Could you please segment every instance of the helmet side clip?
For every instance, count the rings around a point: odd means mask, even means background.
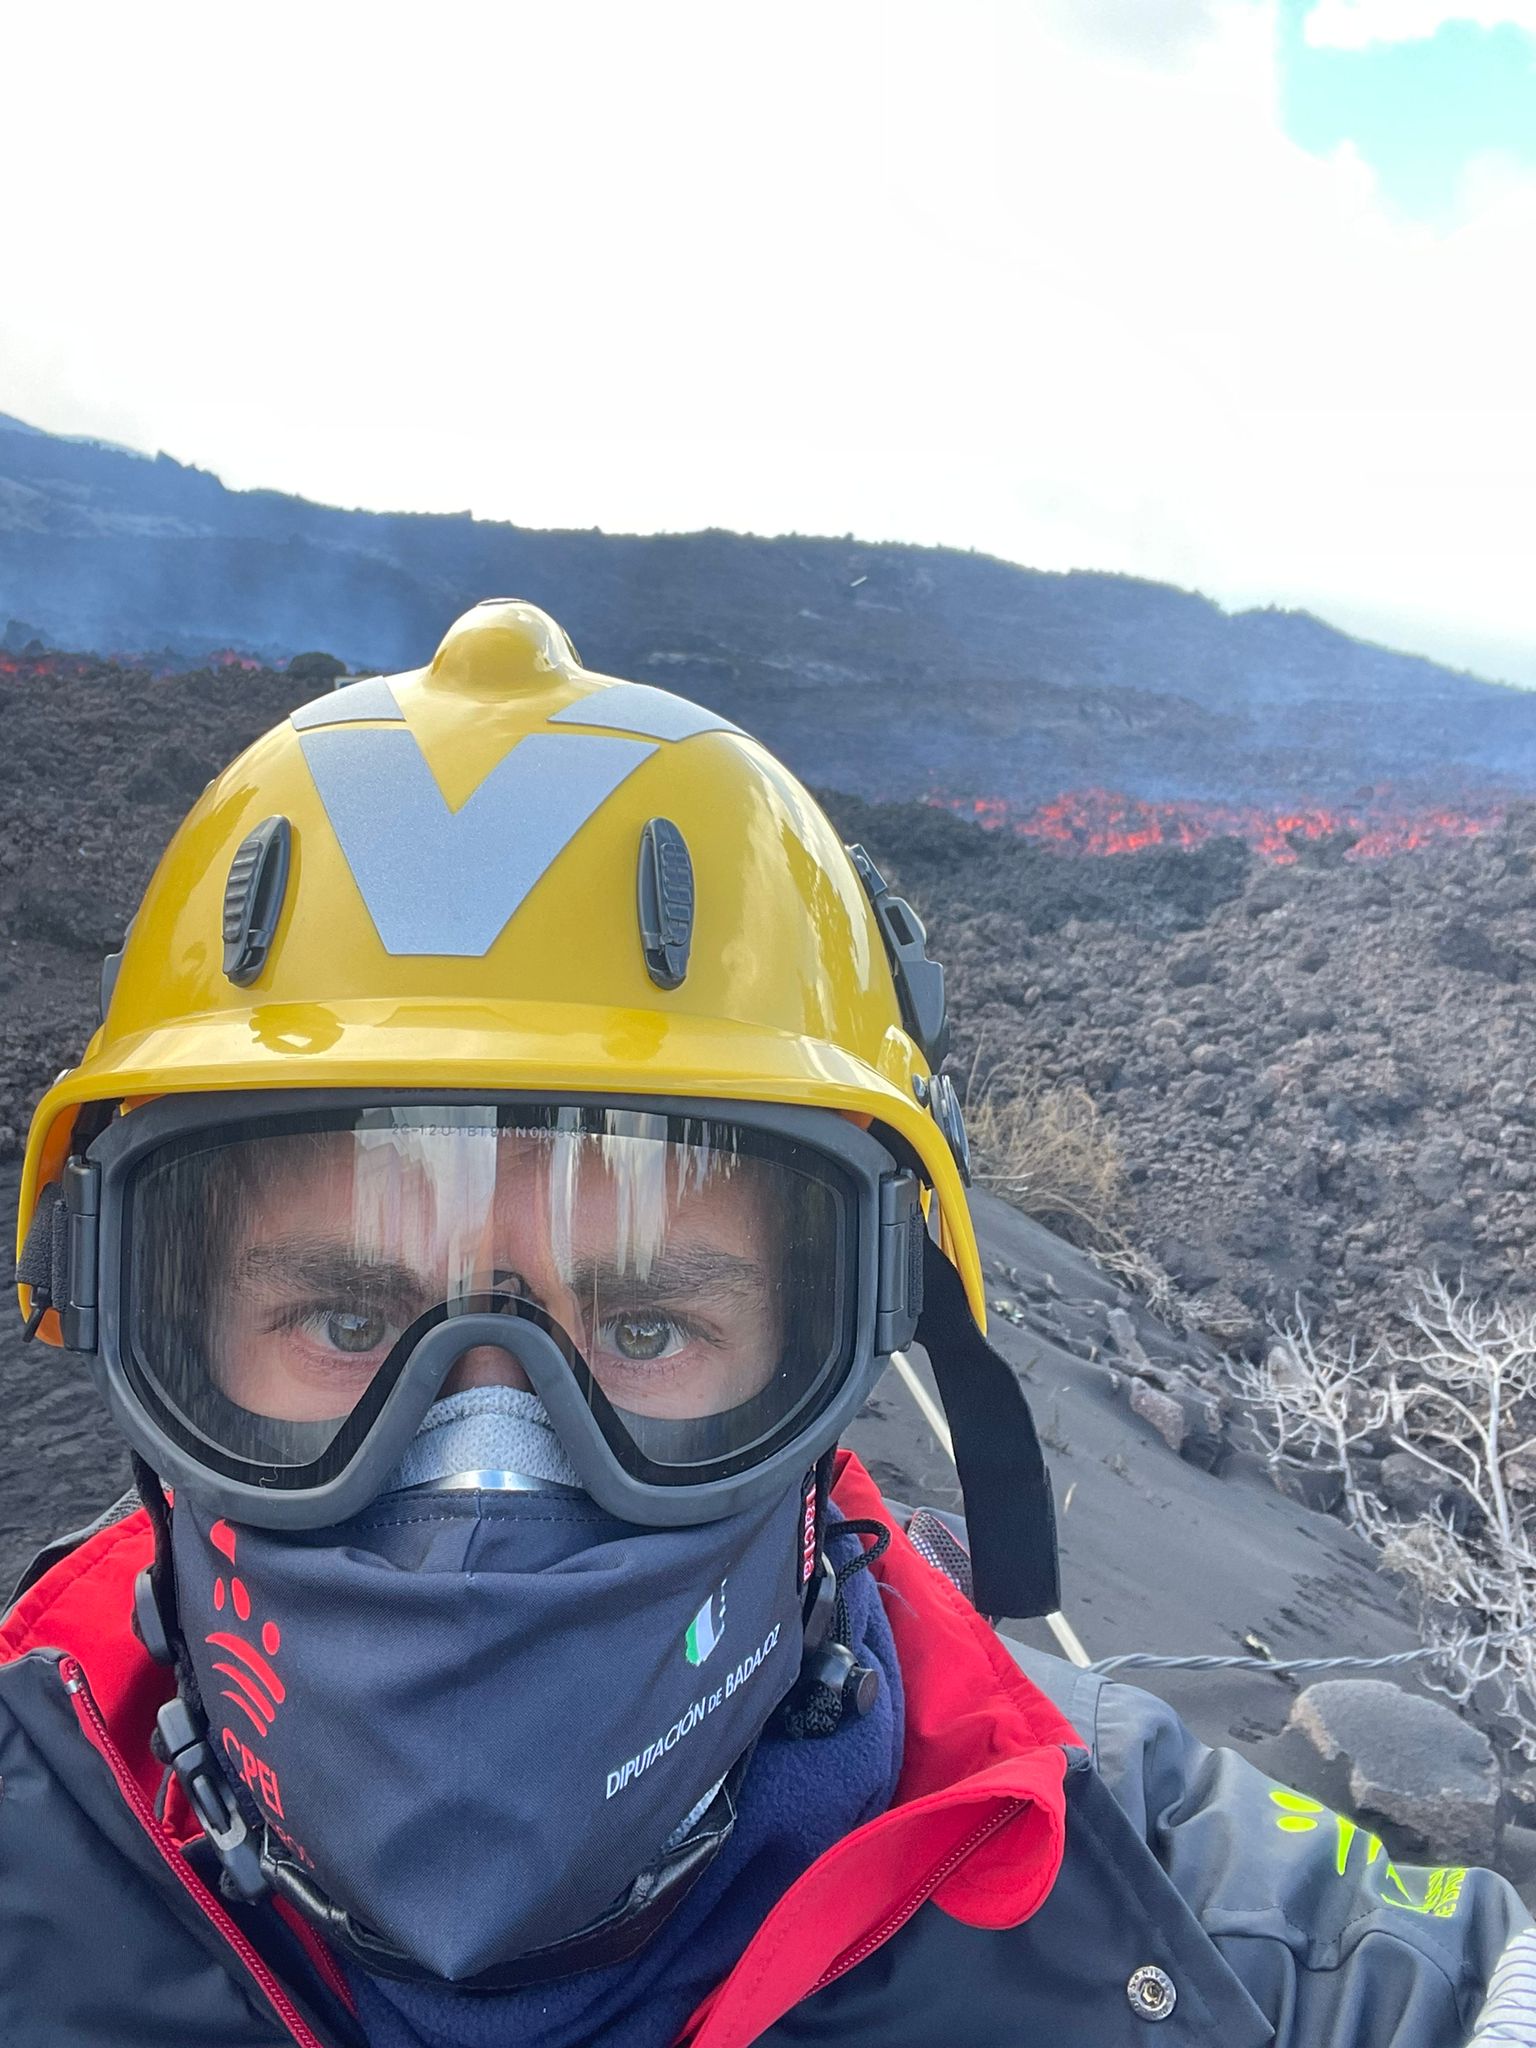
[[[881,930],[903,1018],[909,1032],[933,1068],[937,1068],[947,1051],[949,1040],[944,968],[926,955],[926,928],[909,902],[892,894],[880,871],[862,845],[854,844],[847,849],[873,908]]]
[[[16,1268],[17,1281],[31,1290],[31,1308],[23,1331],[27,1341],[36,1336],[44,1314],[51,1309],[57,1313],[62,1343],[69,1350],[88,1352],[96,1348],[97,1327],[100,1170],[95,1164],[77,1154],[66,1162],[61,1178],[41,1193]]]
[[[943,965],[926,956],[926,928],[911,904],[893,894],[880,871],[862,845],[852,844],[847,849],[879,922],[904,1024],[934,1070],[920,1088],[914,1077],[914,1094],[929,1110],[948,1143],[965,1186],[971,1183],[971,1159],[958,1096],[951,1078],[938,1070],[949,1046],[950,1032]]]

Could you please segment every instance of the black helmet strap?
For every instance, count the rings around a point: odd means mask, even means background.
[[[960,1275],[933,1238],[924,1236],[924,1304],[915,1335],[929,1358],[952,1435],[956,1465],[965,1505],[976,1607],[988,1617],[1024,1619],[1056,1612],[1061,1604],[1059,1562],[1053,1494],[1032,1412],[1013,1367],[989,1345],[972,1316]]]

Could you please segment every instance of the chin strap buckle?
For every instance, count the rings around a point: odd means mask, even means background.
[[[203,1729],[179,1694],[162,1706],[157,1717],[158,1748],[176,1777],[221,1865],[221,1887],[229,1896],[254,1904],[270,1889],[259,1848]]]

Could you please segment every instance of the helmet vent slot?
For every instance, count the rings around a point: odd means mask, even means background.
[[[667,990],[678,988],[686,977],[695,915],[695,889],[691,857],[680,829],[664,818],[654,818],[646,823],[641,836],[638,870],[638,917],[647,970],[654,984]]]
[[[265,820],[242,842],[231,863],[223,900],[222,933],[224,945],[224,973],[238,987],[254,981],[267,960],[285,899],[290,863],[291,827],[288,818],[276,815]]]

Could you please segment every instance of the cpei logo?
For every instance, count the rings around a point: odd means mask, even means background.
[[[685,1652],[690,1665],[701,1666],[715,1650],[723,1636],[725,1617],[725,1593],[726,1581],[722,1580],[719,1590],[705,1601],[689,1625],[685,1637]]]

